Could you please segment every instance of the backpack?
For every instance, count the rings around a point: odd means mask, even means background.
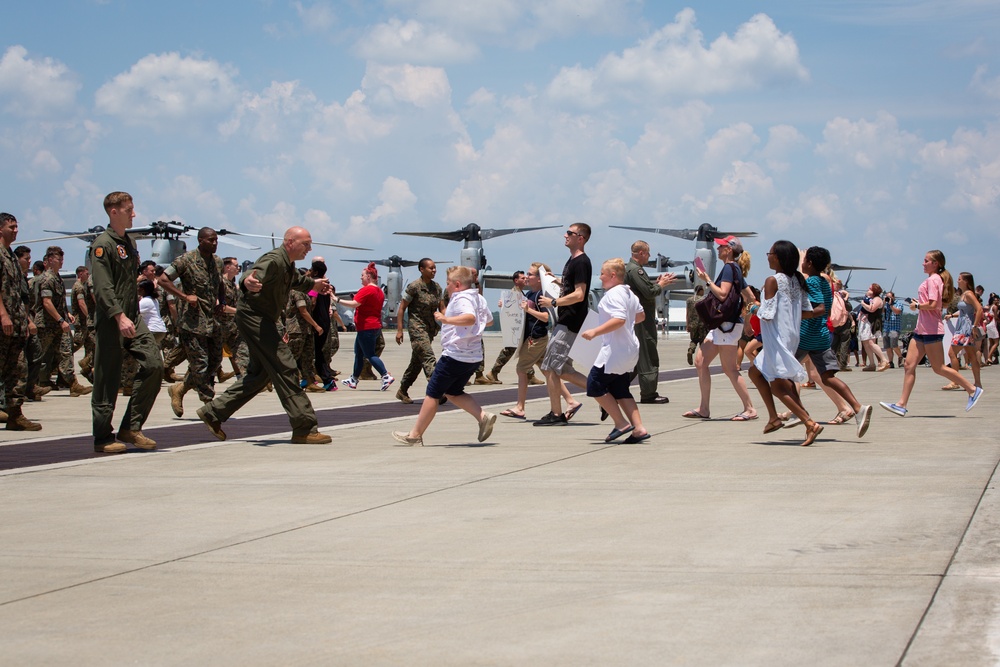
[[[743,305],[743,301],[739,285],[742,281],[742,275],[738,266],[732,264],[735,276],[726,299],[720,300],[710,289],[706,296],[695,304],[695,309],[701,319],[709,330],[718,328],[727,323],[738,323]]]
[[[839,292],[834,291],[830,314],[828,318],[828,324],[832,330],[841,327],[847,322],[848,312],[843,298]]]

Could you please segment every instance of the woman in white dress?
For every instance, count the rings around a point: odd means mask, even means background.
[[[809,446],[824,429],[808,415],[796,390],[796,385],[806,380],[808,376],[804,368],[796,359],[795,355],[799,342],[802,316],[812,316],[812,306],[809,300],[804,277],[798,271],[800,256],[797,247],[791,242],[782,240],[774,243],[767,255],[769,265],[776,273],[765,280],[760,307],[756,313],[760,320],[763,348],[756,358],[749,372],[750,377],[757,388],[768,412],[769,419],[764,431],[765,435],[782,427],[782,422],[776,411],[774,400],[775,395],[806,425],[806,436],[801,446]]]

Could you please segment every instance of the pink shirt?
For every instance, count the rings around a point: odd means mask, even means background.
[[[941,313],[942,311],[943,281],[939,274],[930,274],[918,289],[918,303],[925,303],[936,300],[938,307],[934,310],[919,310],[916,327],[914,333],[924,335],[939,335],[944,334],[944,326]]]

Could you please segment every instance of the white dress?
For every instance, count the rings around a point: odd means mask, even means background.
[[[813,310],[806,291],[802,289],[796,277],[778,273],[774,276],[777,282],[777,291],[771,299],[763,299],[757,314],[760,320],[763,348],[754,361],[755,366],[769,382],[779,378],[800,382],[807,381],[807,374],[803,366],[794,358],[799,342],[802,311]]]

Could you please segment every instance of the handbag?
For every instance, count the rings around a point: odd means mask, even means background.
[[[742,308],[742,296],[735,280],[725,299],[721,301],[710,289],[706,296],[695,304],[695,309],[701,319],[709,330],[719,328],[724,324],[737,322]]]

